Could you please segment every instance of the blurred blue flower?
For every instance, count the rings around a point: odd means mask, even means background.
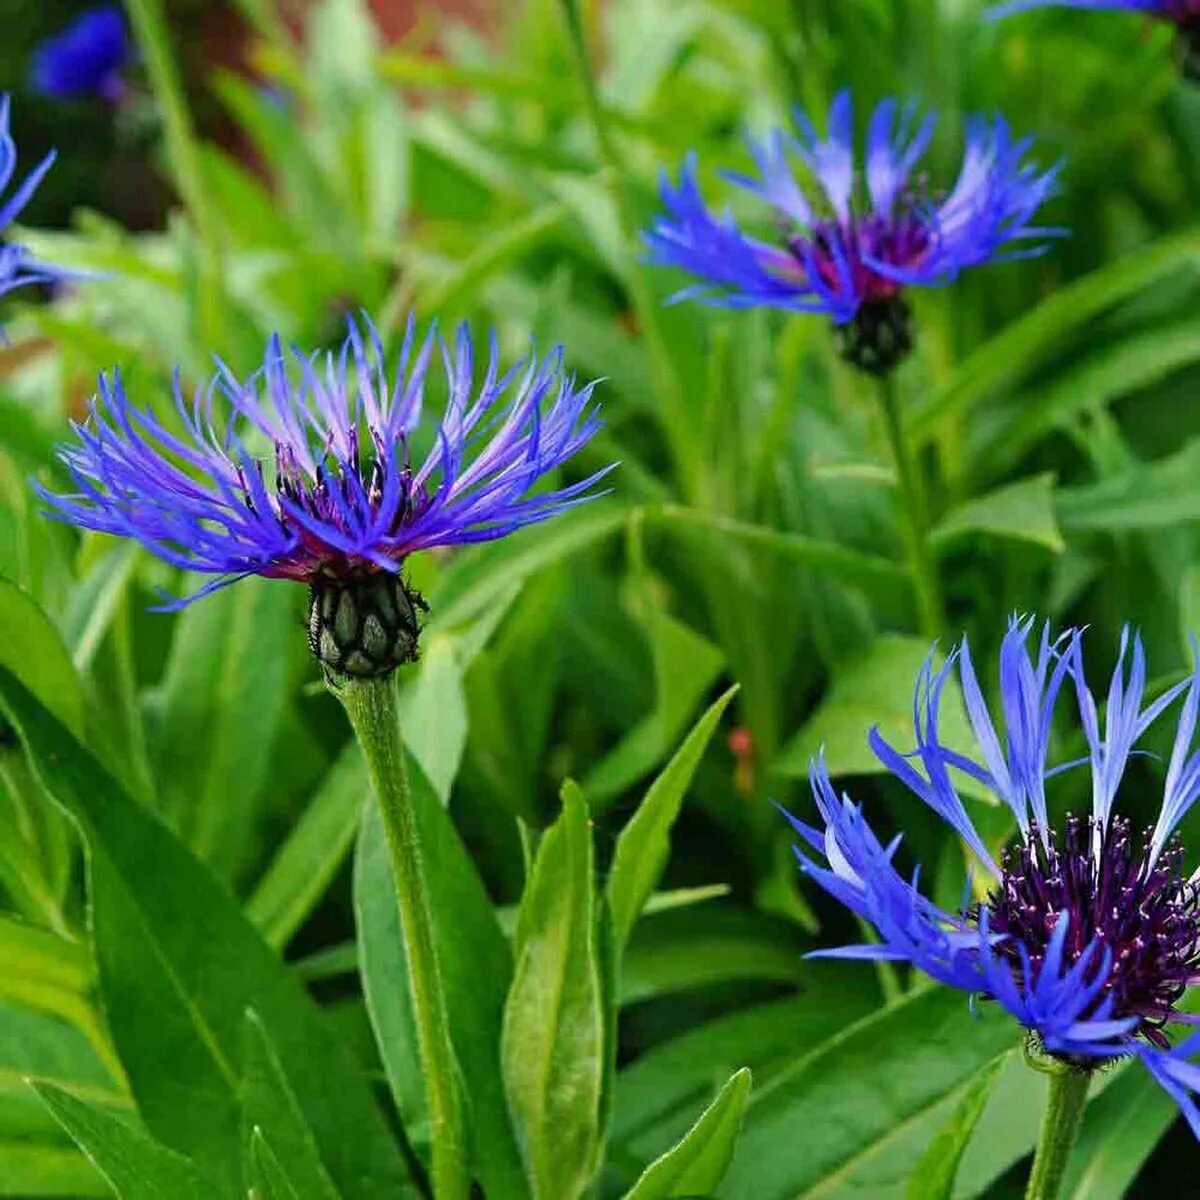
[[[4,196],[12,180],[17,164],[17,150],[9,128],[9,96],[0,94],[0,296],[27,284],[52,282],[73,278],[72,272],[33,260],[27,248],[6,238],[7,229],[18,217],[55,161],[55,152],[50,151],[5,200]]]
[[[747,236],[729,212],[719,215],[708,208],[698,188],[696,155],[687,157],[677,186],[664,174],[660,192],[665,211],[644,235],[651,263],[683,269],[700,281],[675,295],[733,308],[765,306],[826,314],[841,327],[873,309],[876,318],[896,308],[905,287],[946,284],[967,267],[1043,253],[1045,238],[1062,232],[1031,225],[1035,213],[1056,189],[1056,169],[1042,172],[1025,159],[1030,140],[1013,141],[1004,118],[975,118],[966,123],[966,149],[958,179],[947,195],[930,192],[918,167],[934,131],[934,115],[917,121],[916,107],[885,99],[873,112],[866,145],[865,192],[859,188],[851,99],[845,90],[832,103],[827,137],[820,137],[803,111],[794,112],[799,137],[776,128],[764,141],[748,143],[758,171],[757,178],[723,171],[726,178],[771,205],[780,234],[770,243]],[[804,186],[796,174],[796,163],[804,168]]]
[[[812,764],[811,783],[821,821],[819,828],[788,816],[808,851],[796,849],[802,871],[876,930],[881,941],[818,953],[830,957],[910,962],[937,981],[998,1003],[1037,1038],[1045,1051],[1081,1067],[1136,1054],[1175,1098],[1199,1137],[1200,1035],[1172,1046],[1164,1031],[1171,1023],[1196,1021],[1175,1007],[1200,975],[1200,884],[1182,872],[1182,849],[1173,832],[1200,795],[1200,752],[1192,749],[1200,700],[1200,670],[1146,704],[1146,663],[1140,640],[1125,635],[1109,687],[1103,723],[1083,673],[1081,633],[1069,630],[1055,640],[1044,627],[1034,656],[1027,646],[1034,622],[1012,620],[998,656],[1002,729],[986,707],[966,639],[936,674],[929,659],[919,676],[914,699],[915,751],[901,754],[872,729],[869,743],[886,768],[955,830],[990,881],[985,901],[970,904],[970,880],[958,912],[943,911],[918,891],[919,870],[907,879],[894,865],[901,836],[883,845],[848,796],[838,797],[822,759]],[[1183,696],[1157,823],[1140,841],[1112,807],[1136,742]],[[1020,833],[1017,842],[996,861],[977,833],[956,788],[951,768],[986,787],[1013,812]],[[1089,764],[1093,799],[1090,818],[1067,816],[1061,835],[1049,824],[1045,783],[1059,772]],[[1088,754],[1077,762],[1047,765],[1052,716],[1062,691],[1073,690]],[[956,670],[979,752],[972,758],[941,743],[938,725],[945,685]]]
[[[473,384],[473,350],[468,330],[461,326],[452,352],[431,330],[418,347],[411,319],[391,382],[380,337],[369,321],[362,330],[352,319],[340,351],[322,356],[285,351],[277,335],[271,338],[260,370],[240,381],[224,364],[188,403],[176,376],[172,423],[129,401],[119,373],[101,379],[88,421],[75,427],[77,441],[59,451],[79,490],[61,496],[38,489],[53,516],[82,527],[133,538],[167,563],[217,577],[193,596],[167,605],[174,608],[248,574],[312,582],[350,582],[382,573],[397,577],[407,557],[419,550],[493,540],[587,500],[610,467],[571,485],[534,492],[541,478],[573,456],[600,427],[589,384],[580,388],[563,369],[561,347],[540,360],[535,354],[501,376],[494,336],[483,383]],[[427,369],[435,344],[441,348],[449,397],[429,455],[418,465],[411,458],[411,440],[420,425]],[[223,418],[216,413],[218,396],[228,411]]]
[[[68,100],[97,94],[112,102],[119,100],[125,88],[121,73],[129,58],[130,48],[126,22],[120,8],[114,5],[103,5],[85,11],[60,33],[42,42],[35,51],[30,81],[36,91],[51,99]]]
[[[1194,0],[1010,0],[990,7],[985,15],[990,18],[1003,17],[1017,12],[1046,7],[1065,7],[1100,10],[1119,10],[1140,12],[1182,23],[1200,13],[1200,5]]]

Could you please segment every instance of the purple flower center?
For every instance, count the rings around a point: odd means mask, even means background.
[[[263,569],[265,576],[310,582],[317,577],[328,580],[350,580],[378,573],[379,564],[350,553],[315,532],[302,519],[306,515],[322,526],[331,526],[352,536],[351,519],[370,521],[383,507],[389,449],[376,431],[370,430],[371,452],[361,452],[359,429],[348,430],[349,453],[344,458],[330,449],[317,464],[315,482],[299,461],[293,447],[281,441],[275,444],[275,489],[278,501],[278,519],[285,532],[300,539],[296,551]],[[425,511],[430,499],[427,489],[414,483],[407,440],[402,434],[391,452],[399,455],[404,465],[398,476],[399,495],[387,528],[378,531],[381,540],[395,536]],[[242,479],[243,502],[254,511],[256,490]]]
[[[934,241],[927,216],[910,204],[906,208],[901,200],[892,216],[876,213],[853,217],[847,223],[829,220],[816,223],[809,234],[796,233],[786,236],[787,248],[805,273],[812,272],[832,291],[858,295],[864,304],[888,300],[899,294],[904,286],[897,279],[881,273],[872,263],[882,263],[908,272],[920,266]]]
[[[1149,830],[1136,851],[1128,819],[1116,818],[1099,838],[1098,854],[1095,822],[1068,816],[1062,845],[1052,829],[1045,842],[1036,826],[1019,846],[1007,850],[1001,860],[1002,879],[987,901],[991,930],[1010,937],[997,943],[996,952],[1010,960],[1019,982],[1025,971],[1016,943],[1025,946],[1033,972],[1039,971],[1061,913],[1069,915],[1065,962],[1074,965],[1094,939],[1111,953],[1111,971],[1097,1006],[1109,995],[1114,1001],[1113,1018],[1140,1017],[1139,1034],[1162,1049],[1170,1046],[1162,1031],[1188,986],[1200,980],[1200,887],[1182,873],[1182,848],[1174,841],[1151,863]]]

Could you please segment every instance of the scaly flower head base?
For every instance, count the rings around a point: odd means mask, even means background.
[[[875,373],[890,371],[912,348],[913,336],[903,293],[909,287],[949,284],[964,268],[1042,253],[1055,230],[1036,227],[1032,218],[1056,188],[1056,171],[1042,172],[1025,159],[1030,142],[1013,140],[1003,118],[974,119],[967,124],[964,159],[957,182],[943,194],[932,192],[918,167],[935,130],[932,115],[918,121],[915,108],[887,100],[877,106],[870,123],[860,186],[850,94],[842,91],[831,106],[827,136],[821,137],[803,111],[795,114],[798,136],[777,129],[762,142],[749,144],[758,177],[725,172],[727,178],[773,208],[778,237],[770,243],[747,236],[731,215],[711,212],[700,193],[694,155],[685,162],[678,186],[665,176],[660,190],[665,212],[644,235],[651,262],[688,271],[698,282],[675,295],[733,308],[765,306],[827,315],[839,329],[840,351],[858,368]]]
[[[1200,703],[1200,670],[1146,703],[1146,663],[1140,641],[1126,636],[1107,693],[1103,722],[1083,670],[1081,633],[1071,630],[1054,640],[1044,628],[1035,654],[1028,652],[1033,623],[1014,619],[1002,643],[999,666],[1001,724],[988,711],[965,640],[939,672],[928,661],[918,680],[914,706],[915,750],[900,752],[872,730],[869,741],[884,766],[955,831],[990,878],[984,900],[951,913],[933,904],[894,866],[901,838],[882,845],[857,805],[837,794],[821,759],[812,765],[811,780],[821,826],[788,817],[809,851],[797,851],[803,872],[878,931],[879,942],[820,952],[825,956],[909,962],[936,980],[1004,1007],[1046,1052],[1078,1071],[1130,1054],[1139,1057],[1176,1100],[1199,1137],[1200,1035],[1173,1044],[1169,1030],[1195,1021],[1179,1007],[1187,989],[1200,982],[1200,885],[1185,873],[1177,826],[1200,797],[1200,750],[1192,749]],[[1143,733],[1182,700],[1158,820],[1140,836],[1112,809],[1130,759]],[[1020,838],[996,863],[977,831],[958,792],[953,772],[963,773],[990,791],[1013,812]],[[1046,781],[1086,764],[1091,768],[1092,813],[1085,819],[1068,816],[1061,837],[1048,821]],[[1055,766],[1048,763],[1052,719],[1062,695],[1073,690],[1088,756]],[[938,735],[941,703],[948,681],[956,671],[978,748],[977,757],[946,746]]]
[[[428,611],[424,599],[399,576],[382,570],[347,579],[315,577],[310,586],[309,617],[309,648],[330,677],[379,678],[389,674],[401,665],[418,660],[419,612]]]
[[[537,489],[544,476],[571,458],[599,428],[590,385],[579,388],[563,371],[561,350],[501,375],[494,339],[484,379],[476,389],[470,335],[461,327],[454,350],[441,346],[449,398],[431,452],[418,464],[410,446],[421,422],[425,380],[437,339],[432,331],[418,348],[411,320],[391,383],[381,340],[372,326],[353,323],[338,353],[321,357],[286,351],[272,337],[263,366],[245,381],[224,367],[187,403],[176,378],[174,421],[130,403],[119,375],[103,379],[88,422],[76,427],[77,442],[59,452],[78,488],[65,496],[38,489],[53,516],[82,527],[133,538],[170,564],[215,577],[194,596],[165,605],[174,608],[249,574],[305,582],[311,589],[310,639],[314,652],[328,671],[370,678],[415,658],[421,598],[401,581],[403,565],[414,551],[489,541],[585,502],[610,467],[563,488]],[[223,422],[215,411],[218,399],[229,409]]]

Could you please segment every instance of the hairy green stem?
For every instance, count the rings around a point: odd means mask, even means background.
[[[911,445],[905,433],[898,395],[893,376],[889,373],[881,378],[878,390],[878,396],[897,476],[904,513],[903,528],[907,556],[916,594],[921,632],[932,640],[942,634],[943,616],[936,566],[928,538],[928,524],[924,498]]]
[[[413,1009],[431,1127],[432,1184],[435,1200],[465,1200],[471,1190],[458,1068],[450,1037],[446,1005],[434,943],[433,914],[425,876],[419,831],[401,741],[394,677],[380,679],[352,679],[345,682],[338,692],[364,753],[386,833],[406,955]]]
[[[1069,1159],[1080,1129],[1091,1078],[1089,1073],[1071,1067],[1063,1066],[1049,1074],[1049,1090],[1037,1146],[1026,1192],[1026,1200],[1058,1200]]]

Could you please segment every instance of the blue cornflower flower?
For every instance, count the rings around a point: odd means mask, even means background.
[[[1176,827],[1200,795],[1200,751],[1192,749],[1200,700],[1200,670],[1151,702],[1145,702],[1146,666],[1141,640],[1124,635],[1102,722],[1083,673],[1081,632],[1070,630],[1053,640],[1046,626],[1031,656],[1032,619],[1013,620],[1002,642],[999,661],[1001,729],[983,699],[966,639],[935,674],[930,658],[919,676],[914,701],[915,751],[902,754],[873,729],[868,739],[883,765],[959,834],[990,881],[985,900],[969,904],[969,884],[961,910],[948,913],[919,893],[917,871],[909,880],[893,863],[901,838],[881,845],[857,804],[835,792],[823,759],[812,764],[811,785],[822,822],[817,828],[788,815],[809,852],[796,848],[802,871],[878,931],[880,942],[817,952],[832,957],[910,962],[937,981],[1000,1004],[1039,1041],[1042,1049],[1081,1070],[1118,1056],[1137,1055],[1175,1098],[1199,1137],[1200,1034],[1173,1047],[1163,1031],[1170,1023],[1195,1021],[1176,1007],[1189,986],[1200,981],[1200,884],[1184,875]],[[1112,807],[1137,740],[1183,696],[1158,821],[1139,843]],[[988,788],[1012,810],[1020,833],[1015,845],[996,861],[976,831],[954,784],[951,767]],[[1045,782],[1063,770],[1090,765],[1093,799],[1088,820],[1067,816],[1061,837],[1050,825]],[[1088,751],[1084,759],[1049,767],[1048,748],[1053,713],[1062,692],[1073,690]],[[952,750],[939,740],[938,720],[944,687],[956,670],[979,752],[975,758]]]
[[[1101,10],[1117,10],[1140,13],[1172,23],[1176,27],[1184,75],[1195,81],[1200,81],[1200,0],[1009,0],[989,8],[985,14],[988,19],[996,19],[1036,8],[1055,7]]]
[[[36,48],[31,73],[31,84],[36,91],[51,99],[68,100],[96,94],[114,103],[124,94],[125,86],[121,73],[131,55],[127,26],[120,8],[114,5],[101,5],[84,12],[59,34],[44,41]]]
[[[17,149],[10,132],[9,117],[10,107],[8,94],[0,94],[0,296],[27,284],[56,281],[74,277],[73,273],[47,264],[35,262],[26,248],[5,239],[5,233],[26,206],[55,160],[55,152],[51,150],[6,199],[2,199],[15,173],[17,162]]]
[[[174,428],[128,399],[119,372],[102,378],[87,421],[74,427],[78,441],[59,452],[78,489],[68,496],[37,489],[55,517],[85,528],[130,537],[170,564],[217,577],[193,595],[164,605],[173,609],[249,574],[301,581],[311,587],[310,632],[316,654],[329,669],[362,676],[383,674],[415,656],[417,595],[399,577],[407,557],[417,551],[493,540],[590,499],[608,467],[566,487],[534,492],[541,478],[574,455],[600,428],[590,384],[580,387],[563,371],[561,347],[540,360],[535,353],[501,376],[494,335],[484,380],[474,388],[472,340],[464,324],[451,351],[431,330],[418,347],[411,318],[391,384],[378,331],[350,320],[341,351],[320,356],[284,350],[277,335],[270,338],[263,366],[243,382],[219,361],[215,377],[187,403],[176,374]],[[435,343],[441,348],[449,396],[433,448],[422,463],[413,463],[409,444],[421,420],[424,384]],[[218,395],[229,410],[224,420],[215,412]],[[387,637],[368,620],[372,611],[384,625]],[[376,643],[362,646],[364,629]]]
[[[1003,117],[973,118],[967,123],[965,155],[957,182],[946,194],[930,193],[918,167],[933,134],[936,119],[932,114],[917,122],[916,106],[885,99],[873,112],[867,139],[864,194],[858,189],[851,97],[843,90],[832,103],[827,137],[820,137],[803,111],[794,112],[799,137],[776,129],[764,141],[748,143],[759,177],[723,172],[726,178],[770,204],[781,232],[773,244],[745,235],[731,214],[715,215],[699,193],[696,155],[685,160],[678,187],[664,174],[660,195],[666,211],[644,235],[651,263],[684,269],[701,281],[675,294],[731,308],[766,306],[828,315],[839,329],[842,353],[859,367],[875,372],[888,371],[911,350],[912,338],[904,288],[946,284],[967,267],[1043,253],[1045,238],[1062,232],[1031,225],[1036,210],[1056,191],[1057,168],[1042,172],[1025,158],[1032,141],[1014,140]],[[814,186],[805,188],[796,176],[796,161]]]

